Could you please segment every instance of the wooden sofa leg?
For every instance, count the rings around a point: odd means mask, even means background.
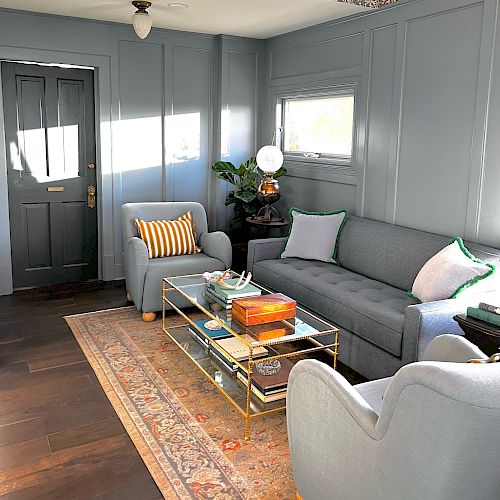
[[[130,292],[127,292],[126,294],[126,298],[128,302],[133,302],[132,296],[131,296]]]
[[[157,314],[156,312],[142,312],[142,318],[144,322],[152,322],[156,320]]]

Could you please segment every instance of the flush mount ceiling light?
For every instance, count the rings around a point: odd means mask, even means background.
[[[132,17],[132,21],[134,29],[139,38],[144,39],[147,37],[150,32],[152,25],[152,19],[146,10],[151,6],[151,2],[147,1],[132,1],[132,4],[138,9]]]
[[[362,7],[377,8],[384,5],[388,5],[390,4],[397,3],[398,0],[336,0],[339,2],[362,6]]]
[[[188,8],[188,4],[183,3],[179,2],[173,2],[168,4],[168,7],[176,9],[184,9]]]

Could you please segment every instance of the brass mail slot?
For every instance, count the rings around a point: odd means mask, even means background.
[[[63,187],[48,187],[47,190],[49,192],[60,192],[64,191],[65,188]]]

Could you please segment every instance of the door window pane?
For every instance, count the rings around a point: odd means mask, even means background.
[[[320,155],[327,155],[348,157],[352,155],[353,126],[354,116],[354,95],[342,96],[284,99],[283,104],[283,121],[284,151],[290,153],[315,153]]]

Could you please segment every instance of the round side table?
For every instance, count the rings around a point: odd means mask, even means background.
[[[467,339],[480,348],[483,352],[489,356],[500,351],[500,327],[469,317],[465,314],[461,314],[454,316],[455,322],[456,320],[464,332]]]
[[[259,227],[273,229],[279,229],[288,226],[290,222],[286,219],[281,217],[273,217],[267,220],[260,217],[255,216],[251,216],[246,218],[246,222],[254,226]]]
[[[261,217],[254,216],[246,217],[246,222],[251,225],[251,227],[256,231],[252,231],[253,235],[252,238],[270,237],[272,230],[279,230],[289,225],[290,222],[286,219],[281,217],[274,217],[268,220],[266,220]]]

